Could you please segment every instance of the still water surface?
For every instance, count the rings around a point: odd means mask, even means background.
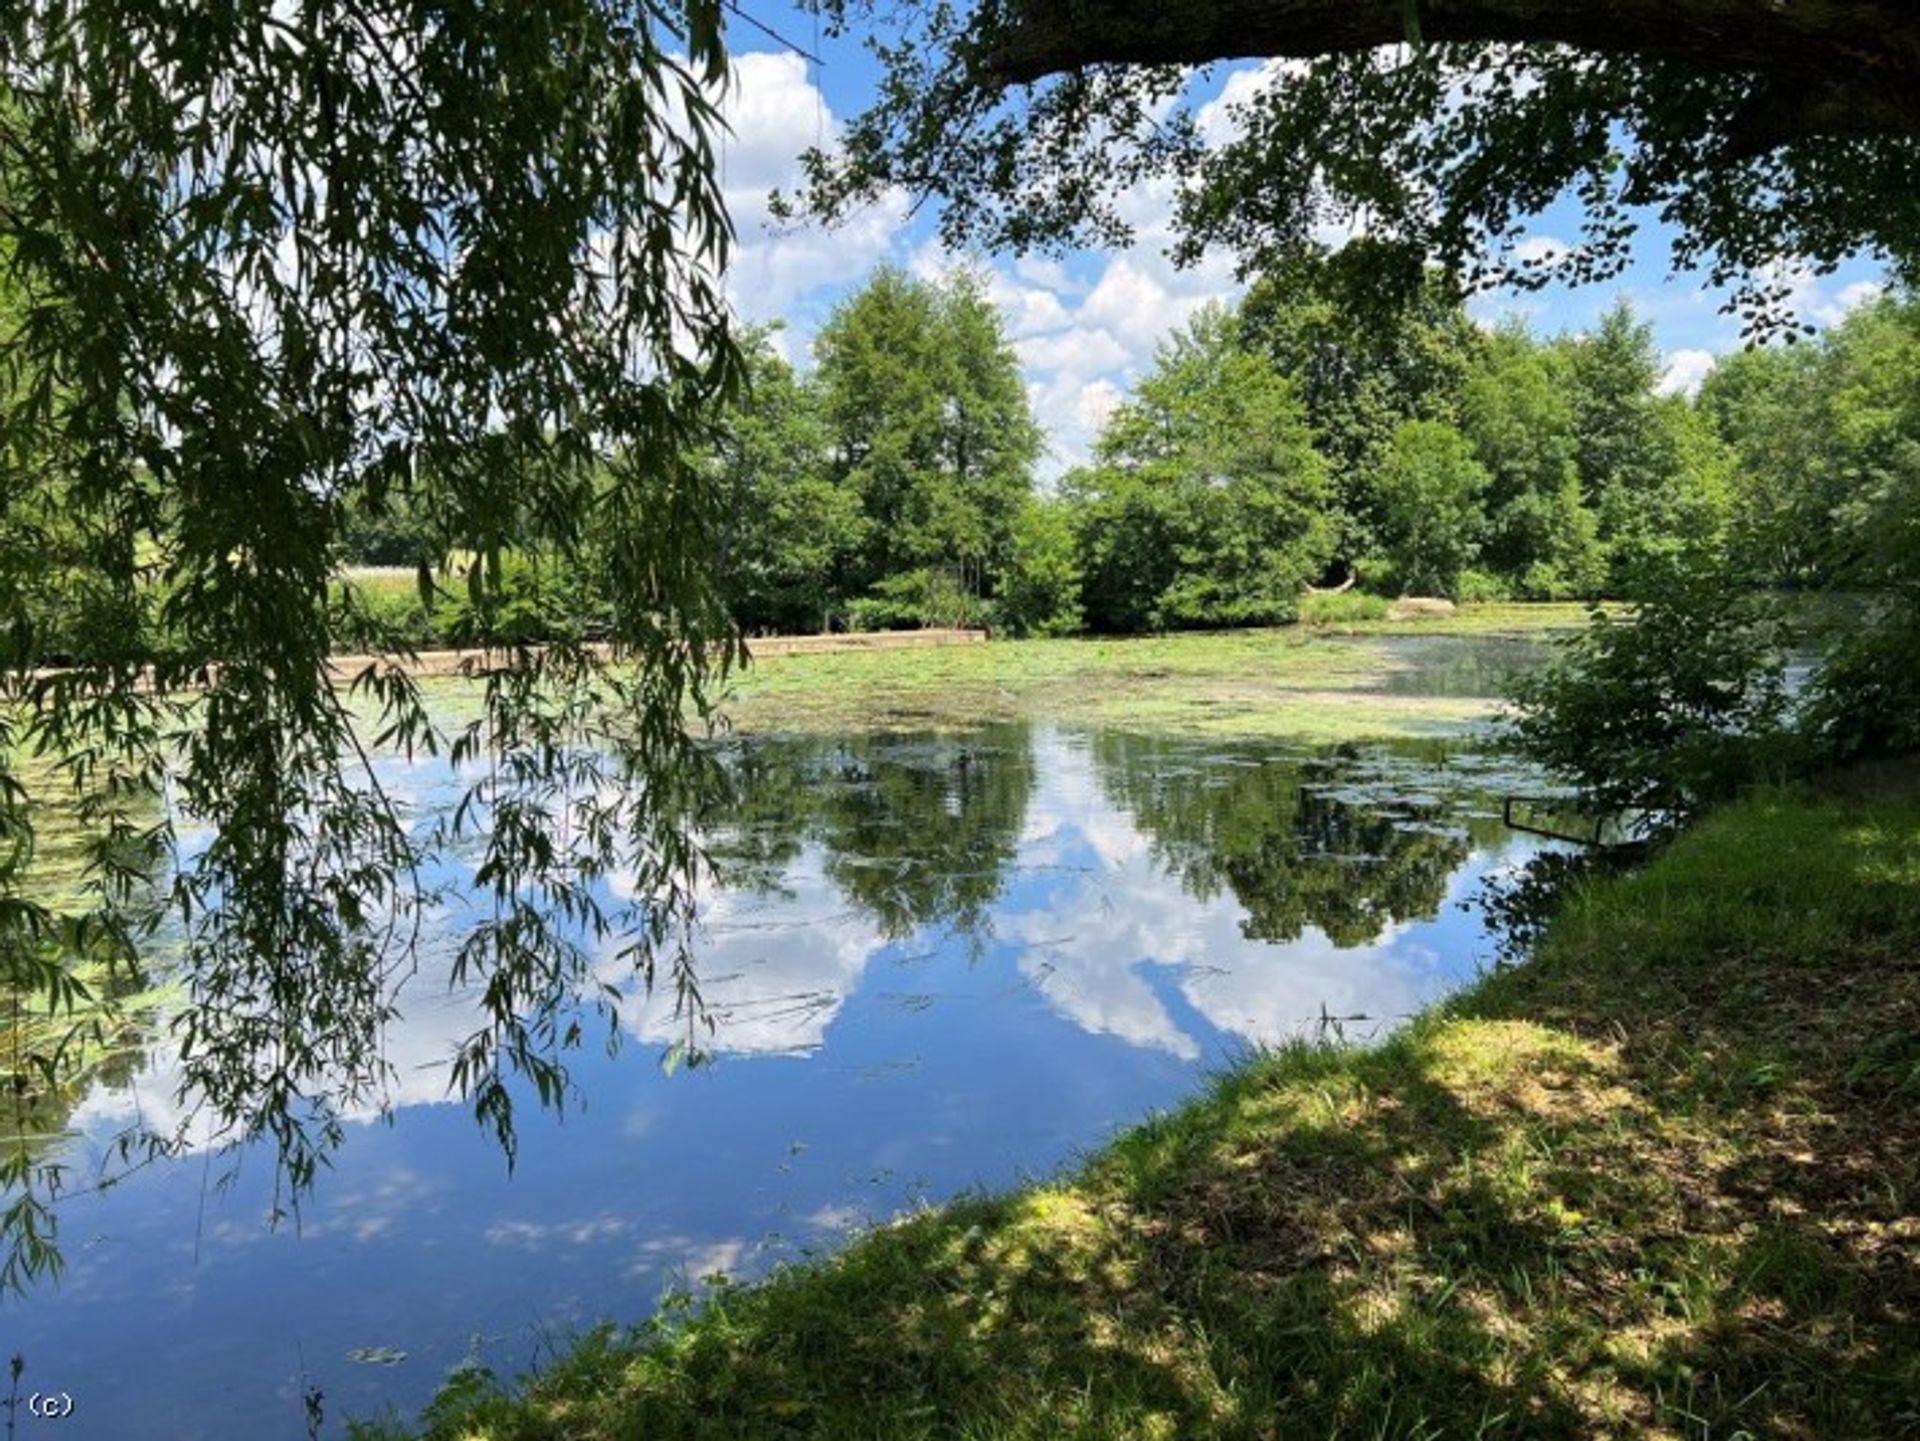
[[[1525,783],[1463,741],[1319,751],[1009,727],[954,736],[756,741],[742,757],[742,808],[716,838],[731,874],[709,898],[700,967],[716,1018],[713,1065],[668,1076],[655,1062],[678,1028],[668,996],[635,1000],[620,1016],[630,1043],[611,1057],[588,1045],[573,1062],[586,1101],[559,1120],[524,1107],[517,1173],[445,1090],[444,1059],[468,1015],[444,987],[446,945],[429,935],[391,1047],[401,1075],[392,1124],[356,1124],[297,1226],[268,1227],[272,1166],[250,1157],[228,1189],[210,1185],[226,1164],[192,1156],[151,1167],[108,1193],[72,1197],[61,1221],[70,1266],[60,1287],[0,1306],[0,1348],[26,1356],[26,1384],[75,1396],[60,1436],[254,1438],[304,1435],[303,1385],[321,1388],[329,1420],[422,1404],[450,1368],[472,1357],[512,1374],[576,1326],[648,1314],[666,1290],[720,1272],[748,1278],[913,1206],[1054,1171],[1154,1109],[1174,1105],[1249,1048],[1318,1033],[1371,1036],[1469,979],[1494,949],[1471,902],[1484,877],[1524,861],[1536,847],[1499,826],[1498,796]],[[137,1111],[167,1115],[169,1057],[156,1052],[131,1083],[97,1086],[77,1115],[81,1169]],[[451,774],[392,760],[384,778],[424,816],[455,794]]]

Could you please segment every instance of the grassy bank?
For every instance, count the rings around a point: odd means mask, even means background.
[[[1400,695],[1381,688],[1404,662],[1392,642],[1406,636],[1544,637],[1585,622],[1578,605],[1465,606],[1451,617],[1120,639],[996,641],[989,645],[919,652],[769,657],[738,676],[725,709],[738,728],[751,731],[921,729],[1042,717],[1066,725],[1097,725],[1170,732],[1326,741],[1453,732],[1494,715],[1496,686],[1480,697]]]
[[[1700,826],[1637,876],[1579,889],[1528,966],[1499,974],[1371,1052],[1293,1049],[1239,1068],[1191,1106],[1128,1132],[1072,1178],[1004,1197],[968,1201],[879,1230],[834,1259],[743,1290],[718,1287],[698,1313],[591,1338],[543,1374],[508,1393],[471,1374],[446,1393],[420,1433],[436,1438],[817,1437],[1894,1437],[1920,1428],[1920,1136],[1920,804],[1774,796],[1741,804]]]

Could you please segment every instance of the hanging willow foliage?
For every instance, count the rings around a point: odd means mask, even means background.
[[[481,917],[460,940],[456,976],[482,997],[477,1023],[452,1060],[452,1081],[512,1154],[514,1079],[557,1103],[584,1008],[609,1005],[594,964],[616,949],[650,985],[659,966],[697,1003],[683,939],[701,858],[685,822],[713,777],[688,726],[738,653],[708,567],[709,494],[682,459],[741,376],[719,283],[732,237],[714,164],[726,67],[719,3],[666,0],[16,0],[0,15],[0,606],[0,967],[10,1004],[74,1021],[38,1051],[13,1026],[14,1121],[0,1165],[7,1281],[58,1266],[47,1201],[58,1185],[46,1098],[73,1075],[75,1026],[94,1026],[161,918],[183,937],[174,1024],[196,1136],[272,1144],[289,1198],[312,1182],[350,1107],[379,1103],[387,1078],[381,1038],[424,906],[423,868],[454,844],[476,855]],[[498,640],[503,550],[528,549],[555,566],[596,566],[611,604],[604,651],[575,641],[508,653],[481,674],[479,716],[451,734],[436,733],[415,683],[389,653],[343,682],[327,666],[340,613],[326,604],[347,517],[399,503],[433,529],[464,570],[477,641]],[[468,789],[456,812],[432,830],[410,829],[376,779],[368,747],[448,751]],[[58,907],[26,884],[36,819],[55,796],[87,838],[84,895]],[[87,636],[82,664],[36,674],[49,616]],[[172,1129],[126,1137],[126,1159],[181,1141]],[[617,910],[596,881],[618,871],[639,901]]]

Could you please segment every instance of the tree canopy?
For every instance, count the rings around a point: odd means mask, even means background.
[[[830,218],[894,185],[943,200],[946,234],[1015,249],[1122,240],[1131,235],[1119,199],[1142,182],[1164,182],[1177,219],[1181,257],[1226,244],[1257,270],[1320,247],[1331,230],[1349,234],[1342,271],[1354,295],[1413,295],[1430,259],[1482,282],[1527,286],[1610,277],[1626,264],[1643,216],[1655,212],[1674,227],[1673,263],[1737,285],[1735,300],[1753,329],[1787,326],[1791,268],[1828,268],[1858,250],[1888,258],[1911,278],[1920,259],[1920,19],[1903,0],[1784,6],[1753,0],[1295,0],[1156,5],[1139,0],[990,0],[894,9],[863,0],[818,0],[836,28],[889,27],[874,46],[888,73],[876,102],[850,124],[838,151],[811,155],[804,203]],[[1229,108],[1228,124],[1202,128],[1186,98],[1192,66],[1252,56],[1270,59]],[[1585,219],[1578,241],[1550,255],[1515,253],[1527,218],[1567,192],[1578,197]]]
[[[1313,448],[1303,409],[1290,382],[1263,359],[1239,346],[1233,315],[1215,306],[1163,344],[1132,402],[1116,411],[1099,440],[1096,465],[1065,479],[1063,490],[1085,510],[1081,530],[1087,619],[1095,628],[1117,630],[1274,623],[1294,618],[1301,588],[1323,568],[1332,548],[1332,493],[1325,463]]]
[[[833,436],[834,476],[859,496],[869,521],[856,562],[855,586],[862,589],[903,574],[945,571],[971,593],[1006,564],[1014,513],[1031,485],[1031,469],[1041,447],[1041,433],[1032,417],[1018,363],[976,277],[962,271],[935,285],[886,266],[838,306],[816,340],[822,401]]]

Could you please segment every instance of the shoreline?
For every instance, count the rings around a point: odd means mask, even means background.
[[[1707,818],[1634,874],[1577,883],[1528,962],[1496,972],[1367,1051],[1296,1045],[1235,1066],[1201,1097],[1126,1131],[1074,1173],[1009,1194],[963,1199],[870,1231],[831,1256],[742,1288],[722,1284],[631,1329],[588,1332],[543,1373],[511,1383],[474,1371],[452,1379],[417,1430],[398,1420],[359,1424],[356,1436],[457,1441],[654,1436],[1680,1436],[1732,1433],[1893,1438],[1920,1384],[1919,1141],[1913,1116],[1920,1050],[1920,794],[1897,801],[1798,792],[1760,794]]]

